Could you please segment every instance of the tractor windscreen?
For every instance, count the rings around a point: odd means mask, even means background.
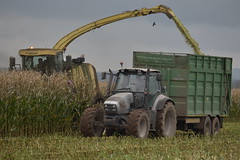
[[[145,87],[145,83],[146,75],[134,73],[129,73],[127,74],[123,73],[119,73],[117,79],[116,84],[115,91],[125,91],[140,92],[144,92]]]
[[[63,56],[58,54],[56,55],[49,55],[31,56],[22,56],[23,66],[24,69],[27,70],[35,70],[44,73],[51,73],[55,71],[61,71],[63,68]]]

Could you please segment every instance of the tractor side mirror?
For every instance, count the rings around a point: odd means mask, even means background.
[[[101,79],[104,80],[106,79],[106,72],[102,72]]]
[[[15,57],[10,57],[9,64],[10,71],[11,70],[13,70],[16,64],[15,61]]]
[[[159,72],[156,76],[156,81],[161,81],[162,80],[162,76]]]

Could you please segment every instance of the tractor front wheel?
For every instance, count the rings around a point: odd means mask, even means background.
[[[162,110],[157,111],[156,126],[156,130],[157,136],[166,137],[171,137],[175,135],[176,131],[176,126],[177,122],[176,111],[173,103],[169,101],[170,102],[167,102]]]
[[[86,109],[85,110],[81,116],[80,122],[81,132],[85,137],[101,137],[103,133],[104,130],[103,117],[104,116],[103,111],[101,108],[95,107],[91,107]]]
[[[131,136],[133,136],[139,138],[147,138],[149,133],[150,123],[148,114],[143,110],[134,110],[129,114],[126,127],[126,135]]]

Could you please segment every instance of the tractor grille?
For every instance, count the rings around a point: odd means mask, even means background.
[[[108,115],[116,114],[117,112],[117,106],[114,104],[105,104],[104,107],[105,113]]]

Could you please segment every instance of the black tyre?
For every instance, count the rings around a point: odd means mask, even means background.
[[[126,135],[131,136],[132,136],[139,138],[146,138],[148,137],[150,125],[149,118],[148,114],[143,110],[134,110],[129,114],[126,127]]]
[[[82,115],[80,121],[81,133],[86,137],[101,137],[103,133],[104,129],[103,120],[103,110],[99,108],[95,107],[91,107],[86,109],[85,110]]]
[[[115,134],[116,130],[112,128],[106,128],[105,133],[106,136],[113,136]]]
[[[212,131],[212,125],[210,124],[212,124],[211,120],[209,116],[205,117],[204,120],[203,127],[200,131],[203,136],[210,136],[212,133],[211,129]]]
[[[162,110],[157,111],[156,126],[156,134],[157,136],[166,137],[171,137],[175,135],[176,131],[177,118],[176,117],[176,111],[173,103],[169,101],[170,102],[167,102]]]
[[[218,117],[214,117],[216,118],[212,119],[212,136],[216,135],[220,130],[220,122]]]

